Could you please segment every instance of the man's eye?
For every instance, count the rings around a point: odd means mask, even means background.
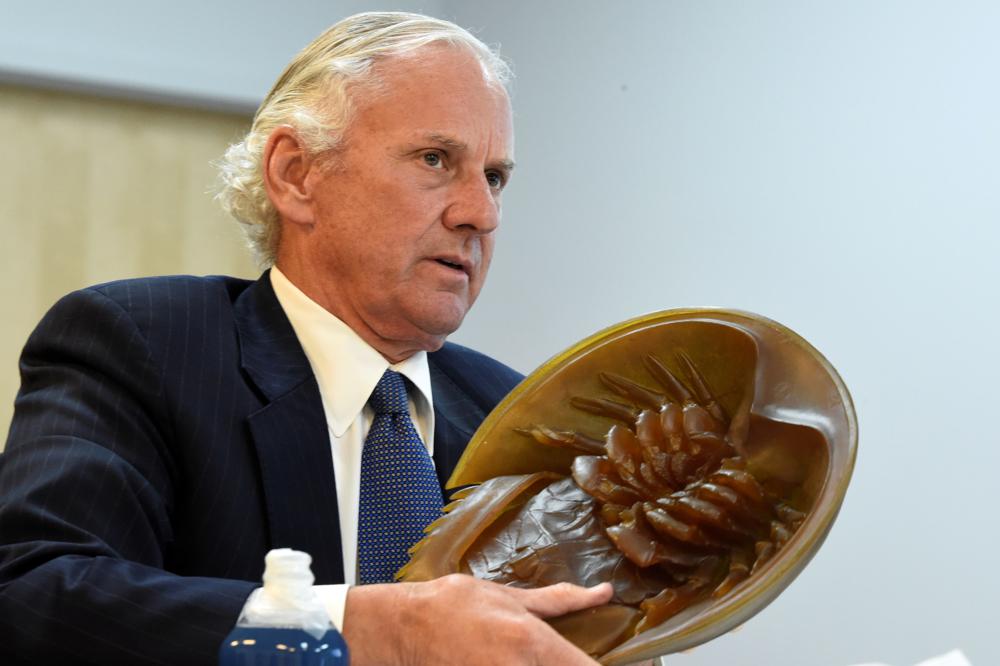
[[[496,171],[488,171],[485,175],[490,188],[495,189],[502,189],[505,183],[505,180],[502,174]]]
[[[443,167],[443,161],[442,157],[439,153],[435,152],[424,153],[423,158],[424,162],[429,166],[436,169]]]

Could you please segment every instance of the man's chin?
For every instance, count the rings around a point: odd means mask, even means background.
[[[466,294],[458,294],[447,292],[437,292],[422,302],[417,300],[404,309],[404,314],[414,326],[430,335],[439,336],[447,336],[456,331],[461,325],[471,305]]]
[[[395,311],[392,317],[381,318],[383,325],[376,328],[376,332],[386,341],[391,341],[400,348],[405,348],[411,354],[420,350],[429,352],[438,350],[442,347],[447,337],[457,330],[462,323],[468,310],[467,301],[452,295],[419,304],[411,302]]]
[[[437,346],[440,347],[446,338],[457,330],[464,319],[464,314],[460,317],[454,318],[443,318],[422,322],[419,326],[422,332],[430,339],[435,339],[440,341]]]
[[[369,343],[392,362],[398,362],[420,351],[431,352],[436,351],[443,346],[448,336],[457,329],[460,322],[454,324],[444,321],[437,320],[424,322],[409,321],[376,331],[377,338]]]
[[[416,317],[411,320],[420,337],[426,341],[425,351],[435,351],[443,345],[447,337],[458,330],[464,319],[467,310],[463,308],[458,310],[424,313],[423,317]]]

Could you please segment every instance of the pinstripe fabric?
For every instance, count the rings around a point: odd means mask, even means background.
[[[170,277],[110,283],[71,294],[53,307],[30,338],[21,359],[22,384],[5,453],[0,458],[0,663],[213,664],[217,647],[262,573],[264,553],[272,547],[293,547],[311,552],[318,584],[343,581],[336,499],[327,431],[316,381],[266,278],[253,283],[227,278]],[[478,423],[520,378],[516,373],[469,349],[448,345],[429,356],[436,410],[435,455],[439,478],[446,478]]]

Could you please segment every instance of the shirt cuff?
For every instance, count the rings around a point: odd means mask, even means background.
[[[342,632],[347,594],[351,586],[347,584],[332,584],[330,585],[314,585],[313,588],[324,606],[329,616],[332,623],[338,631]]]

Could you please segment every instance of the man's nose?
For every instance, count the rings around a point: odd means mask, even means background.
[[[496,192],[489,184],[485,175],[480,175],[480,178],[470,177],[457,182],[448,205],[443,213],[443,223],[450,229],[467,231],[478,234],[488,234],[496,229],[500,220],[500,203]]]

